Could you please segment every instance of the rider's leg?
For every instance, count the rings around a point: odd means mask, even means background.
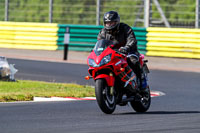
[[[129,65],[132,69],[136,75],[139,81],[139,86],[141,87],[138,87],[142,90],[145,90],[147,85],[144,73],[142,68],[141,67],[139,60],[139,57],[137,55],[131,54],[128,56],[128,60],[127,60]]]

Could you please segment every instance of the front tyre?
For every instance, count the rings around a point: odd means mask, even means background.
[[[151,102],[151,98],[149,86],[146,88],[146,89],[145,93],[141,94],[141,97],[138,99],[131,102],[130,101],[132,108],[137,112],[141,112],[139,113],[145,112],[149,109]]]
[[[95,83],[95,91],[97,102],[100,108],[104,113],[109,114],[113,113],[116,107],[116,99],[114,95],[113,93],[112,95],[111,87],[109,87],[104,79],[97,79]]]

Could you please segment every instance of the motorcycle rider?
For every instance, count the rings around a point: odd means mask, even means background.
[[[127,61],[129,65],[133,70],[137,76],[140,82],[140,87],[141,91],[143,91],[145,90],[147,85],[146,81],[145,76],[142,76],[143,72],[141,66],[140,68],[139,58],[140,54],[139,54],[137,46],[137,41],[134,32],[131,28],[131,27],[124,23],[120,23],[120,17],[116,11],[110,11],[105,13],[103,19],[104,27],[99,33],[97,39],[99,40],[103,39],[110,40],[114,41],[116,45],[114,47],[118,49],[121,52],[128,55]]]

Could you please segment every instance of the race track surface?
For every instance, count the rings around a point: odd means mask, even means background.
[[[156,133],[196,133],[200,132],[200,103],[199,105],[200,97],[199,84],[200,74],[196,73],[172,71],[159,71],[153,70],[149,76],[149,82],[152,90],[164,92],[166,95],[158,97],[152,98],[152,103],[148,112],[144,113],[135,113],[130,105],[124,107],[118,106],[115,112],[111,115],[102,114],[95,101],[82,101],[48,102],[33,102],[11,103],[0,103],[0,132],[5,133],[61,133],[65,132],[84,133],[104,132],[107,133],[113,132],[122,133],[145,132]],[[95,84],[91,81],[89,82],[84,80],[83,78],[87,73],[87,65],[78,65],[63,63],[56,63],[20,60],[15,60],[9,59],[9,63],[14,63],[19,71],[16,75],[16,79],[23,79],[42,80],[52,82],[52,81],[59,82],[75,82],[81,84],[88,84],[90,85]]]

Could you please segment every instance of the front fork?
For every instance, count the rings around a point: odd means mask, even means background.
[[[94,80],[101,79],[105,79],[105,80],[107,84],[110,88],[110,94],[113,95],[114,95],[114,88],[115,78],[112,72],[108,73],[110,74],[100,74],[94,78]]]

